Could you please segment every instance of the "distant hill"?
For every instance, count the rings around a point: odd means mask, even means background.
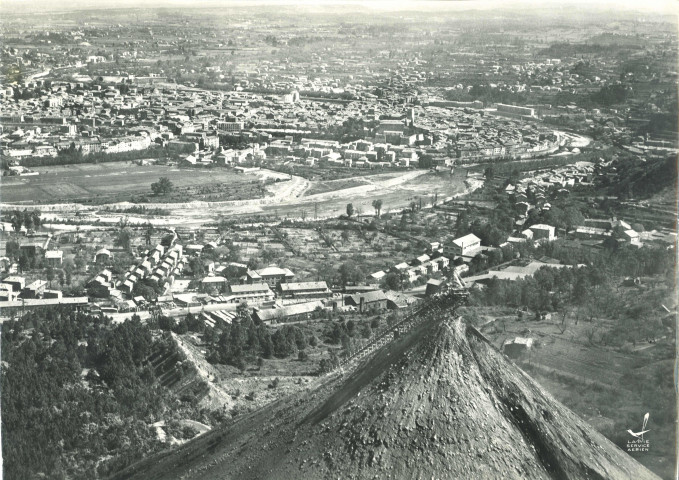
[[[346,377],[335,378],[317,389],[293,396],[220,429],[204,435],[173,451],[147,459],[121,472],[114,478],[159,479],[188,478],[215,479],[386,478],[653,479],[657,477],[626,454],[552,397],[527,375],[511,363],[474,329],[449,318],[451,312],[442,312],[425,321],[415,330],[384,348]]]

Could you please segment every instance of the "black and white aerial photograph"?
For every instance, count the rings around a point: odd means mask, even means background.
[[[675,1],[397,0],[0,0],[0,480],[506,480],[676,480],[678,423],[677,169],[679,154],[679,3]]]

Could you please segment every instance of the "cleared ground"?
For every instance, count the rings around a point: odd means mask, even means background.
[[[312,195],[350,188],[358,186],[365,185],[370,182],[360,178],[354,179],[343,179],[317,182],[313,182],[313,186],[306,191],[306,195]]]

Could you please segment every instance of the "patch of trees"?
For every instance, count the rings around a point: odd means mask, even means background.
[[[350,117],[340,125],[333,125],[329,126],[324,135],[319,136],[322,138],[326,138],[340,141],[341,143],[345,143],[365,138],[367,132],[374,124],[365,121],[361,118]]]
[[[339,266],[337,273],[337,276],[340,284],[344,286],[351,284],[355,284],[361,282],[364,278],[366,274],[362,266],[361,266],[352,260],[348,260]]]
[[[641,134],[649,133],[650,135],[661,133],[670,133],[675,136],[679,128],[679,120],[675,114],[671,113],[656,113],[651,115],[648,125],[642,127]],[[675,109],[672,111],[676,111],[676,107]]]
[[[172,192],[174,186],[172,182],[166,177],[160,177],[158,181],[151,184],[151,189],[154,195],[158,196],[161,195],[165,195]]]
[[[472,233],[481,239],[483,245],[492,246],[497,246],[505,241],[514,228],[515,208],[509,201],[505,195],[498,195],[495,199],[497,204],[495,208],[489,212],[485,222],[476,216],[473,209],[467,208],[460,213],[457,218],[455,227],[457,236],[461,236]]]
[[[482,169],[486,172],[487,168],[492,168],[492,174],[491,178],[496,177],[508,177],[515,181],[519,180],[519,173],[564,166],[573,164],[576,160],[573,159],[577,157],[577,161],[587,161],[591,159],[580,156],[576,157],[572,156],[563,156],[561,157],[551,157],[540,159],[531,160],[511,161],[501,158],[497,158],[497,163],[493,163],[491,167],[470,167],[471,171]]]
[[[117,230],[115,234],[114,241],[114,245],[122,247],[126,251],[130,251],[131,247],[131,243],[135,237],[135,233],[129,225],[128,217],[124,217],[120,219],[117,225]]]
[[[10,239],[5,244],[5,253],[7,257],[13,260],[18,259],[21,253],[20,245],[18,241]]]
[[[133,207],[121,208],[115,208],[107,207],[103,210],[107,213],[117,213],[128,214],[141,215],[164,216],[169,215],[170,211],[166,209],[158,208],[154,208],[142,206],[131,206]]]
[[[381,199],[377,199],[372,201],[372,205],[375,210],[376,214],[376,217],[379,218],[381,214],[381,210],[383,205],[383,200]]]
[[[418,164],[419,168],[425,168],[423,169],[430,168],[434,166],[435,166],[434,161],[432,156],[428,154],[422,154],[419,159]]]
[[[575,204],[566,204],[562,206],[553,206],[547,210],[540,210],[534,209],[529,211],[524,227],[528,228],[533,225],[538,224],[547,224],[562,230],[572,230],[575,226],[583,225],[585,219],[580,210]]]
[[[330,372],[339,366],[339,362],[340,362],[339,358],[334,350],[330,349],[329,352],[329,358],[324,358],[319,362],[319,366],[318,373],[322,374]]]
[[[612,85],[605,85],[597,92],[593,93],[591,97],[594,102],[600,105],[607,106],[624,103],[628,96],[628,90],[626,86],[622,84],[614,84]]]
[[[36,229],[40,227],[42,223],[41,214],[40,210],[30,210],[24,209],[23,211],[19,210],[14,210],[9,215],[5,215],[2,217],[11,223],[13,229],[16,233],[20,232],[22,227],[25,227],[27,231]]]
[[[44,263],[44,255],[40,249],[20,249],[20,243],[16,240],[11,239],[7,241],[5,248],[6,248],[6,256],[12,260],[17,262],[22,272],[33,269],[39,269],[43,267]]]
[[[164,289],[162,285],[159,285],[157,281],[150,278],[145,278],[137,281],[134,285],[132,292],[132,296],[141,296],[150,301],[156,299],[159,295],[163,293]]]
[[[350,354],[366,340],[370,338],[380,327],[380,317],[358,321],[353,319],[345,320],[342,316],[338,321],[333,321],[329,323],[324,332],[324,342],[329,345],[341,345],[343,354],[347,355]],[[330,358],[322,360],[319,367],[320,373],[324,373],[331,370],[336,363],[337,359],[336,352],[331,348],[329,348]],[[386,322],[391,325],[389,320]]]
[[[552,44],[547,48],[541,51],[540,54],[545,55],[551,58],[561,58],[574,56],[577,54],[584,54],[601,53],[606,54],[610,53],[611,45],[603,45],[595,43],[578,43],[560,42]]]
[[[445,99],[453,101],[470,101],[479,100],[484,102],[484,104],[494,103],[519,104],[525,104],[527,100],[525,93],[516,93],[506,90],[498,88],[494,88],[489,85],[474,84],[468,92],[464,91],[462,92],[453,90],[445,92]]]
[[[189,312],[184,319],[177,320],[171,317],[168,317],[161,314],[149,322],[149,325],[152,329],[156,327],[164,331],[171,331],[179,335],[185,334],[189,332],[203,333],[205,325],[203,321],[198,317]]]
[[[277,37],[274,35],[266,35],[264,38],[264,42],[268,45],[273,46],[275,47],[279,45],[279,41]]]
[[[300,96],[314,98],[320,98],[332,100],[340,100],[344,102],[352,100],[356,100],[357,98],[353,93],[349,92],[344,92],[338,93],[330,92],[314,91],[302,90],[300,92]]]
[[[35,478],[40,477],[85,479],[105,477],[141,457],[165,447],[147,425],[162,415],[168,417],[182,409],[183,417],[192,416],[197,420],[206,421],[190,403],[181,402],[169,391],[161,386],[154,370],[146,360],[153,352],[179,355],[173,342],[167,338],[154,339],[149,329],[137,317],[112,327],[108,318],[80,313],[69,307],[52,307],[48,309],[32,310],[19,320],[2,323],[2,424],[4,473],[7,478]]]
[[[390,272],[385,275],[380,284],[381,288],[397,291],[403,290],[409,286],[409,281],[405,273],[401,272]]]
[[[306,336],[300,328],[294,325],[285,325],[271,333],[271,328],[260,322],[255,322],[247,312],[245,308],[241,308],[238,317],[230,324],[224,323],[220,325],[221,331],[211,344],[207,358],[212,363],[218,363],[232,365],[244,371],[247,363],[255,363],[258,357],[269,359],[274,357],[283,358],[298,354],[298,351],[304,351],[308,344]]]

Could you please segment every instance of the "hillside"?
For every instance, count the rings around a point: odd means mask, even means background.
[[[450,318],[437,317],[424,322],[414,331],[386,347],[345,377],[337,376],[317,389],[292,396],[223,428],[204,435],[175,450],[145,460],[119,473],[116,478],[162,479],[175,478],[223,479],[274,478],[498,478],[651,479],[657,477],[615,446],[551,396],[489,344],[476,330]]]
[[[69,306],[33,310],[19,320],[9,320],[2,323],[2,450],[4,462],[1,477],[14,479],[27,478],[59,478],[86,479],[101,478],[153,453],[160,451],[169,443],[176,443],[194,437],[208,425],[220,423],[222,415],[204,410],[197,405],[207,392],[207,384],[196,372],[169,335],[155,334],[137,318],[114,326],[107,318],[75,311]]]
[[[622,159],[616,163],[617,173],[615,180],[611,184],[609,190],[611,194],[624,197],[628,196],[636,198],[647,198],[666,189],[676,189],[677,179],[677,156],[668,155],[665,159],[653,159],[643,162],[632,159]]]

